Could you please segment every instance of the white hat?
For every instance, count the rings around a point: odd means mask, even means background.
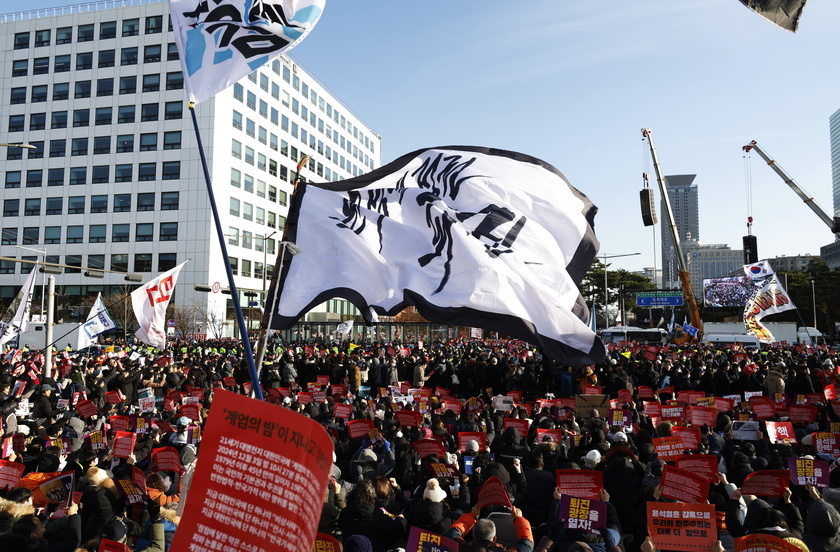
[[[597,450],[593,449],[587,453],[583,459],[586,467],[591,469],[595,467],[601,460],[601,453]]]
[[[359,455],[355,461],[360,463],[365,462],[377,462],[378,458],[375,452],[369,448],[365,448]]]
[[[613,437],[614,442],[622,442],[627,443],[628,439],[625,433],[620,431],[614,434]]]
[[[437,479],[431,479],[426,482],[426,487],[423,493],[423,498],[429,500],[433,502],[442,502],[446,497],[446,492],[441,488]]]
[[[465,452],[477,453],[479,450],[479,445],[477,441],[475,440],[470,440],[467,444],[465,450]]]

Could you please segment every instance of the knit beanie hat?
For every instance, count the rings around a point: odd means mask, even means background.
[[[446,492],[441,488],[439,483],[437,479],[429,479],[426,484],[426,488],[423,493],[423,498],[429,500],[433,502],[442,502],[446,497]]]
[[[373,547],[368,537],[361,535],[353,535],[343,540],[343,552],[373,552]]]

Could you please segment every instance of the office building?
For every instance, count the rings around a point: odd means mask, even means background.
[[[125,272],[146,281],[189,259],[180,275],[173,299],[181,311],[176,328],[184,333],[233,336],[226,276],[185,94],[179,56],[169,22],[169,2],[128,0],[1,15],[2,99],[0,103],[0,142],[32,144],[35,149],[2,148],[3,217],[0,256],[46,261],[70,266],[56,277],[61,315],[66,319],[86,315],[84,304],[100,290],[105,297],[123,294],[138,284],[124,281]],[[312,156],[301,173],[304,180],[335,181],[366,173],[380,165],[381,138],[313,76],[291,58],[282,56],[195,108],[237,286],[248,318],[256,319],[283,234],[297,162],[305,155]],[[0,300],[8,302],[32,267],[3,260],[0,264]],[[330,301],[311,316],[325,319],[351,313],[352,307],[344,301]],[[212,289],[207,293],[193,290],[196,285]]]
[[[830,116],[829,121],[831,162],[832,174],[833,216],[835,217],[840,216],[840,109]],[[840,241],[835,241],[820,248],[820,254],[830,269],[840,268]]]
[[[674,175],[665,177],[665,184],[681,244],[690,239],[699,240],[699,198],[697,185],[694,181],[697,175]],[[662,285],[667,288],[680,288],[679,271],[679,265],[677,255],[670,232],[664,201],[660,199],[662,259]]]

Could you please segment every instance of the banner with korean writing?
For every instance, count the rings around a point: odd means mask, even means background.
[[[796,444],[796,438],[793,427],[791,422],[778,422],[766,421],[765,424],[767,431],[769,442],[772,444]]]
[[[504,485],[498,477],[494,476],[483,483],[478,492],[477,505],[480,510],[491,505],[501,505],[509,508],[513,507]]]
[[[717,410],[711,407],[695,406],[690,406],[690,420],[693,425],[697,426],[701,426],[705,425],[709,427],[714,428],[716,424]]]
[[[327,484],[333,448],[329,434],[317,422],[281,407],[219,389],[215,394],[188,499],[190,506],[185,512],[171,546],[171,551],[239,549],[267,549],[292,552],[310,550],[314,544],[321,510],[311,506],[322,503]],[[252,418],[259,420],[255,426],[249,425]]]
[[[838,442],[838,434],[829,432],[814,432],[812,435],[812,442],[818,454],[828,454],[836,457],[836,456],[840,455],[840,445]]]
[[[107,436],[104,431],[99,430],[95,431],[92,431],[84,436],[84,443],[90,450],[94,451],[105,450],[108,446]]]
[[[790,475],[790,480],[793,485],[811,485],[817,487],[829,488],[829,465],[827,461],[809,458],[796,458],[792,457],[788,459]]]
[[[668,436],[670,437],[653,438],[654,449],[658,458],[664,461],[674,460],[684,452],[683,441],[677,436]]]
[[[767,534],[757,533],[734,539],[735,547],[735,552],[802,552],[802,549],[783,539]]]
[[[347,420],[351,418],[353,408],[351,404],[335,403],[335,417],[340,418]]]
[[[461,451],[465,451],[469,442],[474,440],[477,442],[480,452],[486,450],[487,444],[487,438],[485,432],[459,432],[458,437],[458,449]]]
[[[598,534],[600,530],[606,526],[606,515],[607,507],[606,503],[596,500],[575,497],[567,495],[563,495],[560,500],[559,507],[559,515],[560,519],[564,520],[564,526],[566,529]]]
[[[676,458],[675,462],[677,468],[687,471],[696,475],[708,482],[715,484],[719,481],[718,474],[718,459],[716,455],[700,455],[691,454],[689,455],[682,455]]]
[[[529,426],[529,419],[509,418],[504,418],[503,425],[504,430],[510,427],[515,428],[518,432],[520,437],[524,438],[528,434]]]
[[[567,469],[558,469],[556,472],[556,484],[562,494],[584,499],[599,500],[601,497],[600,492],[603,488],[603,472],[599,471]]]
[[[25,466],[22,464],[6,460],[0,460],[0,489],[13,489],[17,487]]]
[[[367,419],[360,419],[356,420],[353,420],[347,423],[347,428],[350,438],[366,437],[367,433],[374,428],[373,420]]]
[[[691,503],[699,503],[706,502],[708,493],[709,482],[702,477],[685,470],[668,465],[664,465],[661,482],[661,487],[662,497],[669,498],[682,502]]]
[[[406,547],[406,552],[458,552],[459,547],[457,542],[432,532],[413,526],[409,530],[409,535]]]
[[[777,498],[782,496],[789,485],[790,475],[790,470],[763,470],[747,475],[741,488],[742,495],[754,495],[764,497],[772,497]]]
[[[445,458],[445,449],[442,443],[435,439],[422,439],[412,443],[413,448],[421,458],[424,458],[431,455],[435,455],[439,458]]]
[[[647,523],[649,535],[659,550],[687,551],[692,552],[709,552],[717,537],[714,505],[705,504],[665,503],[659,502],[647,502]]]
[[[126,431],[117,431],[113,441],[113,456],[117,458],[129,458],[133,453],[136,442],[137,436],[135,433]]]
[[[416,411],[411,411],[403,410],[395,413],[395,417],[401,426],[408,427],[420,427],[422,419],[420,412]]]
[[[170,471],[178,473],[182,471],[182,467],[178,450],[173,447],[161,447],[163,448],[154,449],[151,454],[155,471]]]

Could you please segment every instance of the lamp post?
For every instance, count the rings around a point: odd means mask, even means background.
[[[262,283],[263,301],[267,300],[266,299],[267,283],[267,240],[277,233],[277,229],[270,234],[263,236],[263,245],[264,259],[262,275]]]
[[[605,324],[605,328],[609,327],[608,302],[608,286],[607,259],[640,255],[642,253],[636,252],[636,253],[608,255],[606,253],[602,255],[604,266],[604,294],[605,300],[604,304]]]
[[[812,289],[812,299],[814,328],[816,329],[817,325],[817,315],[816,304],[815,285],[815,281],[813,278],[810,280]]]

